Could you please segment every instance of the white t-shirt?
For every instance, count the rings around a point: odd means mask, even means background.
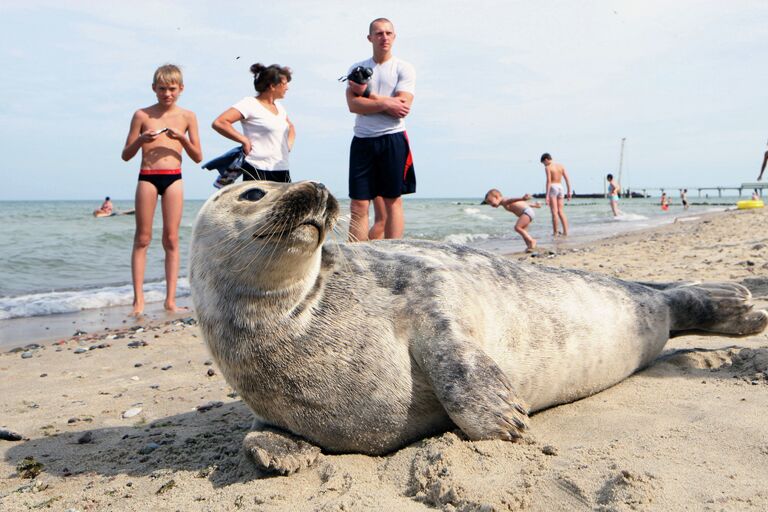
[[[377,64],[372,57],[364,61],[353,64],[350,68],[349,73],[357,66],[369,67],[373,69],[373,74],[369,84],[372,93],[381,96],[393,96],[400,91],[414,94],[415,88],[415,68],[410,64],[393,56],[383,64]],[[404,118],[396,118],[383,113],[357,114],[354,129],[354,136],[366,138],[401,132],[405,130]]]
[[[279,170],[289,170],[289,152],[288,141],[289,125],[287,119],[287,114],[281,103],[275,103],[278,113],[274,114],[265,107],[254,97],[245,97],[231,107],[242,113],[244,119],[241,122],[243,133],[251,141],[251,151],[244,159],[256,169],[268,171]]]

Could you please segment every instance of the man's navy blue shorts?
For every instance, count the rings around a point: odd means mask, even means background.
[[[397,198],[404,194],[414,193],[416,189],[416,182],[412,156],[406,132],[397,133],[368,138],[354,137],[351,142],[349,172],[349,198],[360,200],[371,200],[378,196],[389,198]]]

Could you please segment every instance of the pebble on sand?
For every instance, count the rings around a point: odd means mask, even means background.
[[[210,410],[214,408],[222,407],[223,406],[223,402],[219,401],[213,401],[206,403],[207,404],[197,406],[196,409],[199,412],[205,412]]]
[[[126,410],[121,416],[125,419],[137,416],[139,414],[142,412],[142,408],[137,407]]]
[[[4,429],[0,429],[0,440],[11,441],[19,441],[23,440],[23,436],[16,432],[10,430]]]

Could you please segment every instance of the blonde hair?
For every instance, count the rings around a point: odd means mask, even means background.
[[[173,64],[166,64],[157,68],[153,77],[153,85],[160,83],[169,84],[176,84],[183,85],[183,78],[182,73],[179,67]]]

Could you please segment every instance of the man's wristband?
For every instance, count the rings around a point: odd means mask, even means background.
[[[371,93],[370,92],[370,86],[367,86],[365,90],[362,95],[362,97],[367,98],[369,98]]]

